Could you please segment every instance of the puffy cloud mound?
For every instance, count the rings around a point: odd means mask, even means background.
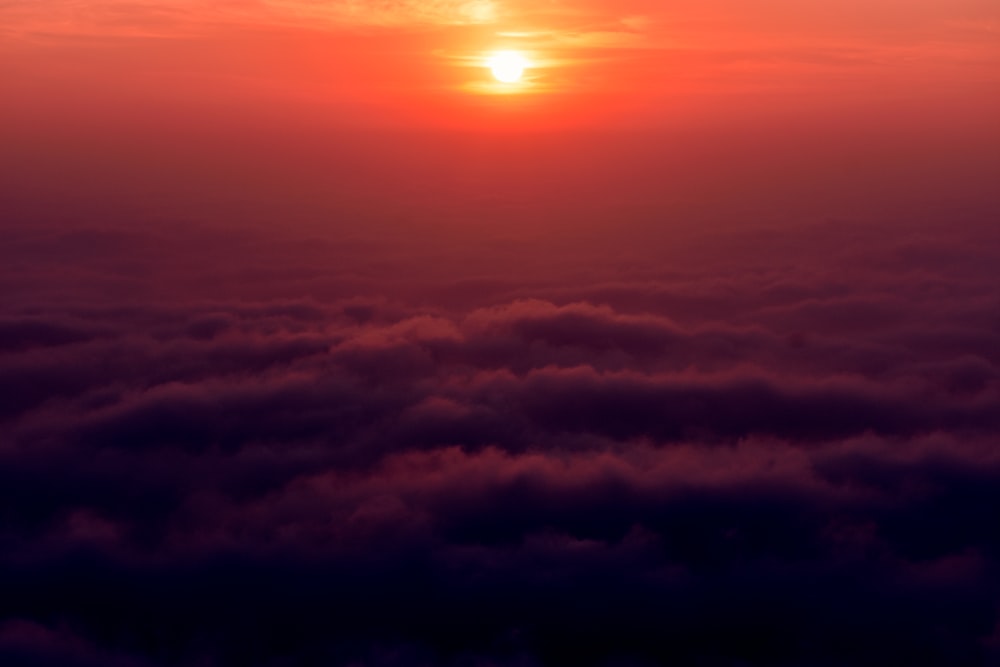
[[[537,247],[517,250],[539,261],[521,277],[506,273],[498,250],[443,245],[408,263],[387,243],[358,259],[354,249],[176,228],[168,245],[140,232],[11,229],[0,281],[16,288],[0,314],[0,656],[3,665],[224,666],[339,665],[988,665],[1000,658],[997,601],[1000,597],[1000,311],[994,289],[1000,244],[994,231],[911,234],[905,242],[882,230],[820,225],[690,245],[667,260],[582,254]],[[482,266],[470,276],[468,252],[481,253]]]

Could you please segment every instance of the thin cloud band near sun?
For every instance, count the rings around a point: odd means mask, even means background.
[[[0,5],[0,34],[15,45],[57,46],[77,43],[81,37],[125,41],[161,41],[192,40],[211,42],[221,37],[254,32],[293,34],[299,32],[321,35],[363,37],[375,43],[395,41],[405,46],[394,49],[400,56],[443,69],[438,79],[451,79],[450,87],[457,91],[492,94],[556,92],[567,87],[573,77],[550,77],[552,69],[571,67],[574,62],[586,60],[589,51],[624,48],[646,48],[644,32],[652,23],[648,17],[630,14],[621,16],[598,7],[551,6],[540,11],[531,4],[490,0],[388,0],[377,2],[354,0],[265,0],[258,2],[236,0],[208,5],[194,0],[96,0],[88,3],[75,0],[12,0]],[[437,42],[419,48],[411,44]],[[413,87],[401,81],[399,87]]]
[[[448,66],[458,68],[464,80],[457,90],[476,95],[519,95],[538,94],[542,92],[554,92],[554,88],[546,80],[546,71],[554,66],[553,59],[545,57],[541,52],[508,48],[496,48],[472,55],[448,58]]]

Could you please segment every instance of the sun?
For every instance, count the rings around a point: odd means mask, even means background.
[[[530,66],[529,61],[522,54],[515,51],[502,51],[494,54],[487,60],[486,64],[490,69],[495,79],[500,82],[510,84],[519,82],[522,78],[526,69]]]

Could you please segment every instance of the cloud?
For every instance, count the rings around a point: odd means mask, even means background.
[[[499,12],[498,3],[493,0],[378,0],[374,1],[358,0],[265,0],[264,4],[278,16],[289,16],[297,18],[327,20],[334,24],[387,26],[425,25],[461,25],[490,23],[496,20]]]
[[[338,29],[348,27],[394,27],[471,25],[495,22],[500,12],[497,3],[492,0],[384,0],[371,2],[360,0],[241,0],[207,4],[190,0],[99,0],[95,2],[82,2],[78,0],[47,0],[43,3],[20,0],[11,0],[0,5],[0,16],[4,16],[5,24],[0,33],[35,37],[50,36],[113,36],[139,38],[184,38],[209,35],[227,27],[294,27],[317,29]]]
[[[75,635],[67,628],[52,628],[24,620],[10,620],[0,625],[0,657],[5,665],[13,667],[47,667],[51,666],[82,667],[147,667],[152,663],[124,654],[110,653],[103,651],[83,638]]]
[[[0,280],[22,286],[0,313],[0,385],[6,387],[0,406],[0,660],[13,665],[470,665],[989,664],[996,646],[1000,502],[1000,347],[992,282],[998,245],[990,227],[915,241],[885,227],[806,225],[692,240],[669,262],[608,254],[604,242],[570,249],[563,239],[513,249],[538,262],[518,276],[508,269],[509,246],[455,241],[455,253],[415,245],[302,243],[279,232],[221,231],[174,225],[169,236],[135,227],[70,230],[54,221],[12,234]],[[143,259],[145,272],[121,279],[121,255]],[[132,286],[108,296],[109,275]],[[170,287],[147,299],[143,283]]]

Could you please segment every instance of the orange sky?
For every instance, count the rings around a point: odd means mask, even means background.
[[[0,3],[0,78],[14,103],[33,108],[114,100],[214,106],[247,105],[288,112],[318,110],[338,123],[407,126],[555,125],[662,124],[685,118],[794,109],[830,110],[917,101],[1000,108],[1000,5],[993,0],[764,0],[750,3],[743,0],[586,0],[582,2],[503,0],[229,0],[209,3],[189,0],[14,0]],[[521,49],[535,61],[528,83],[499,96],[481,62],[495,48]]]
[[[584,221],[620,231],[625,210],[630,224],[674,227],[707,219],[736,221],[870,215],[944,209],[994,210],[1000,152],[1000,8],[996,0],[677,0],[587,0],[580,2],[496,0],[4,0],[0,13],[0,201],[23,201],[30,211],[79,207],[81,198],[127,208],[134,201],[161,214],[266,218],[322,221],[359,219],[462,228],[471,218],[496,230],[577,229]],[[498,90],[483,62],[496,49],[521,49],[535,64],[524,84]]]

